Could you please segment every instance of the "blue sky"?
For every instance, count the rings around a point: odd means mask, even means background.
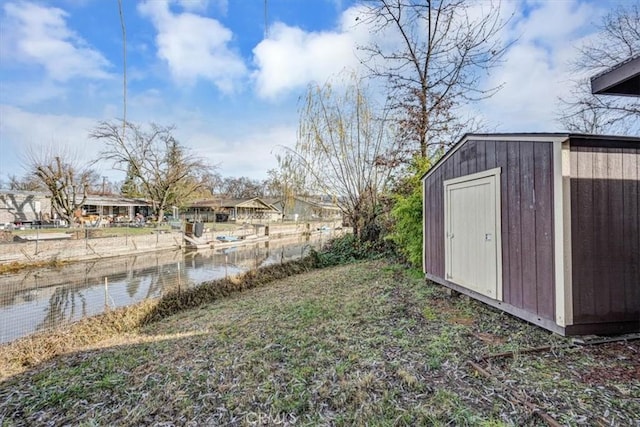
[[[310,81],[322,82],[344,69],[358,69],[357,46],[377,37],[356,22],[358,1],[336,0],[268,0],[266,33],[264,0],[123,0],[127,39],[127,66],[128,80],[127,119],[138,123],[176,124],[176,137],[196,153],[217,165],[222,176],[244,176],[261,179],[277,164],[273,153],[279,145],[294,146],[296,137],[298,101]],[[0,1],[0,182],[10,175],[23,176],[22,160],[26,147],[65,146],[81,160],[92,159],[101,147],[86,135],[98,121],[122,118],[122,37],[117,0]],[[505,63],[488,76],[486,85],[504,84],[504,89],[494,97],[468,109],[468,113],[481,117],[496,131],[539,132],[563,131],[555,120],[556,96],[568,94],[572,73],[568,65],[578,46],[593,36],[594,25],[612,7],[622,1],[574,0],[514,0],[501,3],[505,15],[515,14],[501,35],[505,41],[515,41],[505,56]],[[108,164],[99,164],[99,173],[120,180],[122,175],[109,170]]]

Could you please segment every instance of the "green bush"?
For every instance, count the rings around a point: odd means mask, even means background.
[[[423,238],[422,221],[422,193],[418,190],[407,196],[398,196],[397,201],[392,211],[392,215],[395,220],[395,226],[391,238],[396,244],[400,252],[410,264],[417,267],[422,265]]]
[[[358,237],[352,234],[346,234],[331,240],[320,251],[312,250],[310,255],[315,267],[320,268],[344,264],[361,260],[377,258],[381,256],[381,247],[374,242],[364,242],[358,239]]]
[[[399,183],[395,196],[395,203],[391,213],[394,223],[393,229],[388,238],[397,245],[398,250],[411,265],[419,268],[422,264],[423,238],[423,200],[421,176],[431,167],[431,160],[427,158],[415,157],[410,169],[411,174],[404,180]]]

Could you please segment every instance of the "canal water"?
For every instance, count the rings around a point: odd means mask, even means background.
[[[112,258],[73,263],[60,268],[47,268],[7,275],[0,275],[0,345],[31,334],[52,329],[64,324],[101,313],[109,309],[131,305],[150,298],[157,298],[172,290],[189,288],[205,282],[239,274],[252,269],[297,259],[308,254],[310,249],[320,247],[330,236],[320,235],[310,237],[299,237],[258,242],[224,249],[210,249],[184,252],[179,250],[148,253],[133,256]]]

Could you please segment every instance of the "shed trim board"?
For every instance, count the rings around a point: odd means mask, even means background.
[[[526,310],[514,306],[503,301],[496,300],[464,287],[457,284],[427,273],[425,276],[427,279],[452,289],[460,293],[478,300],[488,305],[499,309],[505,312],[518,317],[532,323],[559,334],[564,335],[566,331],[564,327],[558,325],[553,321],[536,315]]]
[[[565,335],[578,334],[640,332],[640,318],[635,296],[640,295],[640,290],[635,283],[640,276],[633,260],[640,260],[639,222],[629,218],[639,210],[640,138],[562,133],[520,133],[516,134],[469,134],[460,139],[421,179],[425,204],[423,208],[423,269],[426,278],[459,291],[552,331]],[[494,296],[450,276],[452,254],[448,237],[450,216],[449,188],[464,188],[464,183],[482,179],[492,175],[496,181],[496,222],[502,229],[496,232],[496,237],[501,237],[496,262],[500,262],[498,291]],[[592,175],[584,176],[575,164],[576,153],[585,151],[617,156],[605,162],[608,166],[604,182],[582,183]],[[584,230],[590,230],[594,226],[594,236],[610,236],[602,227],[612,227],[611,238],[623,235],[625,252],[619,252],[621,244],[614,241],[606,244],[606,248],[584,249]],[[624,273],[610,275],[611,266],[595,273],[598,277],[589,280],[588,272],[602,264],[604,259],[589,259],[604,249],[608,256],[616,256],[616,268],[624,264]],[[622,151],[633,157],[632,161],[625,163],[628,172],[615,172],[623,160]],[[629,303],[617,303],[618,295],[626,295]],[[608,220],[600,219],[605,212],[618,215]],[[624,196],[624,213],[617,211],[622,202]],[[589,236],[590,245],[600,242]],[[596,286],[596,281],[607,284],[604,288]],[[594,193],[584,193],[593,184]],[[594,205],[584,204],[594,196]],[[630,199],[631,207],[627,208],[626,196]],[[459,206],[470,206],[463,200]],[[607,247],[616,251],[609,254]],[[604,159],[592,167],[600,166]]]
[[[555,311],[556,323],[563,327],[573,322],[571,242],[571,208],[570,185],[571,174],[570,165],[570,147],[569,138],[564,139],[558,139],[553,142],[554,155],[553,159],[554,175],[554,241],[555,249],[554,254],[555,296],[556,300]]]

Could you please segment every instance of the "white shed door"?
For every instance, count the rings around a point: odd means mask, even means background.
[[[495,299],[502,299],[501,284],[500,239],[499,210],[499,169],[482,173],[445,181],[445,228],[446,272],[447,280],[479,293]]]

